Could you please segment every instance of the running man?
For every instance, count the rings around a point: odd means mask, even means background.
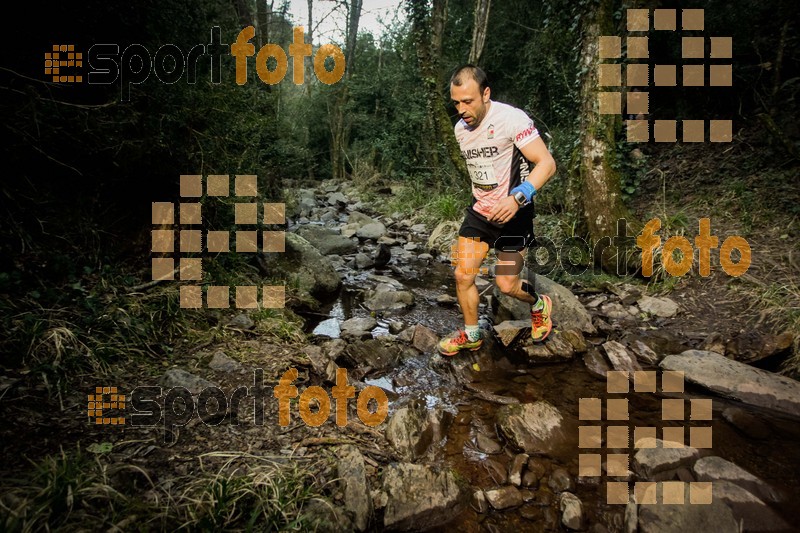
[[[478,321],[479,292],[474,282],[481,265],[491,247],[497,249],[496,283],[501,292],[531,304],[532,339],[543,342],[552,329],[551,315],[552,303],[547,295],[537,296],[533,281],[521,280],[519,274],[526,248],[534,242],[533,225],[534,208],[532,198],[555,172],[556,164],[531,120],[524,111],[503,103],[491,101],[487,77],[483,70],[470,64],[457,69],[450,81],[451,98],[461,118],[455,127],[455,132],[472,181],[473,204],[467,209],[458,237],[455,273],[457,296],[464,318],[465,328],[439,341],[438,348],[443,355],[455,355],[462,349],[477,350],[482,344]]]

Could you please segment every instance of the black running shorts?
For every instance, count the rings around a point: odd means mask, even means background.
[[[466,215],[458,233],[459,237],[474,238],[479,238],[481,242],[488,242],[490,249],[494,248],[499,251],[518,251],[529,247],[535,243],[535,238],[533,230],[533,222],[534,210],[532,204],[520,209],[514,217],[508,223],[501,225],[495,222],[490,222],[482,215],[478,213],[471,207],[466,208]]]

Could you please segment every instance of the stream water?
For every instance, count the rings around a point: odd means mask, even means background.
[[[454,375],[456,365],[465,370],[472,387],[497,395],[516,398],[521,402],[545,400],[555,406],[567,420],[572,437],[554,454],[540,458],[548,472],[538,485],[531,487],[527,502],[517,508],[480,514],[471,508],[442,530],[477,531],[533,531],[564,530],[558,519],[557,495],[552,493],[546,482],[555,468],[564,468],[572,478],[573,492],[581,499],[587,529],[591,531],[624,531],[623,520],[625,506],[605,504],[605,488],[600,478],[579,477],[577,432],[579,398],[606,398],[605,381],[589,372],[580,357],[566,363],[539,365],[531,363],[520,353],[490,342],[477,352],[455,356],[468,358],[469,364],[432,353],[422,354],[385,373],[367,376],[365,383],[379,386],[391,392],[390,414],[410,402],[424,402],[427,408],[443,408],[454,416],[441,446],[435,447],[433,462],[453,468],[467,478],[473,487],[487,489],[498,487],[497,478],[505,472],[517,452],[507,446],[499,453],[491,455],[481,452],[476,445],[476,436],[481,434],[502,443],[495,427],[495,413],[502,406],[476,397]],[[797,422],[758,412],[735,401],[709,396],[707,392],[687,386],[685,393],[668,395],[673,398],[713,398],[713,448],[705,454],[723,457],[756,475],[784,495],[784,502],[773,507],[788,523],[800,526],[793,507],[793,497],[800,489],[800,431]],[[408,325],[423,324],[441,336],[462,324],[457,308],[438,306],[435,299],[442,294],[456,294],[451,269],[447,264],[435,263],[420,266],[416,279],[400,281],[415,294],[416,305],[403,315],[393,317]],[[341,320],[371,315],[361,304],[361,293],[367,273],[350,273],[338,299],[322,310],[330,318],[309,321],[307,328],[316,335],[337,337]],[[630,408],[629,428],[632,436],[634,427],[654,427],[703,425],[697,422],[661,421],[661,394],[631,393],[627,395]],[[745,436],[722,417],[722,411],[731,406],[743,408],[760,419],[770,430],[761,441]],[[388,335],[388,320],[378,316],[379,325],[372,336]],[[482,306],[482,324],[486,327],[485,306]],[[588,341],[598,343],[607,339],[598,337]],[[392,272],[379,272],[391,277]]]

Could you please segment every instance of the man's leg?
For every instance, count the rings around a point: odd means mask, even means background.
[[[550,316],[553,304],[547,295],[538,295],[535,291],[532,280],[522,280],[519,275],[524,265],[525,248],[519,252],[498,252],[498,260],[496,268],[496,283],[499,290],[505,294],[525,302],[531,305],[532,338],[536,341],[543,341],[549,334],[552,328],[552,322]]]
[[[477,275],[489,249],[488,244],[473,238],[459,236],[456,251],[456,263],[455,274],[457,298],[464,317],[465,330],[477,328],[478,322],[478,311],[480,295],[475,284],[475,279]],[[482,343],[479,336],[475,339],[469,337],[466,331],[459,330],[454,334],[443,339],[438,346],[440,353],[447,355],[453,355],[462,349],[477,349]]]

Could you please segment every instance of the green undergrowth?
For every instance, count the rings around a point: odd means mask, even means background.
[[[191,475],[175,478],[155,478],[137,465],[114,462],[102,447],[95,447],[94,453],[78,449],[49,456],[34,464],[32,472],[23,479],[3,480],[7,486],[0,497],[0,528],[5,531],[18,532],[57,530],[62,531],[80,531],[93,530],[126,531],[175,530],[184,531],[305,531],[313,529],[319,516],[312,508],[329,505],[324,497],[327,487],[313,473],[325,470],[324,459],[317,459],[315,464],[303,459],[286,462],[235,452],[211,452],[199,456],[199,467]]]

